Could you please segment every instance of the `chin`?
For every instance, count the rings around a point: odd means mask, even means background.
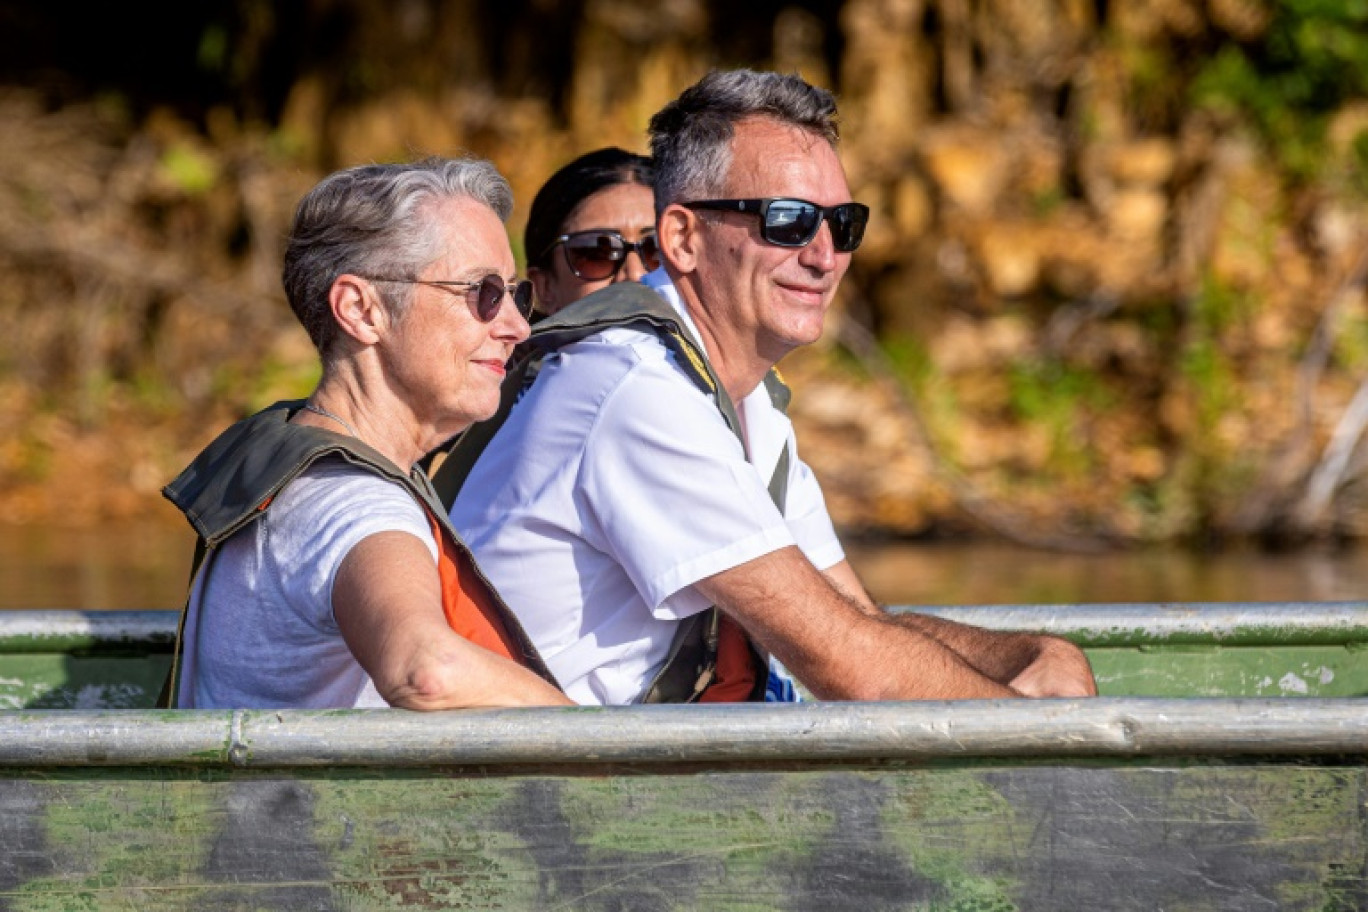
[[[497,413],[501,399],[500,391],[496,389],[490,397],[480,403],[471,405],[466,414],[465,419],[467,425],[477,423],[491,418]]]
[[[799,347],[816,343],[821,337],[824,330],[824,319],[820,316],[814,320],[807,319],[795,321],[785,328],[784,337],[791,347]]]
[[[484,401],[472,402],[468,399],[455,403],[448,403],[441,411],[437,424],[443,437],[449,437],[464,431],[474,424],[491,417],[497,409],[498,401],[496,397],[490,405]]]

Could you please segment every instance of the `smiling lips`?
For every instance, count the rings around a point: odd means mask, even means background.
[[[490,370],[502,378],[506,373],[505,360],[497,360],[496,359],[477,359],[475,363]]]
[[[780,283],[779,287],[790,294],[807,299],[812,299],[814,303],[820,303],[825,296],[828,290],[823,287],[803,286]]]

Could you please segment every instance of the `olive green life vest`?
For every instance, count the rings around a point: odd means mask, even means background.
[[[472,426],[440,451],[444,455],[431,480],[442,502],[450,507],[485,448],[508,417],[519,395],[533,383],[545,355],[603,330],[622,327],[654,335],[673,352],[680,367],[703,392],[712,396],[728,427],[746,447],[738,413],[699,344],[692,339],[674,308],[652,289],[635,282],[621,282],[590,295],[537,324],[528,340],[520,346],[503,386],[499,411],[490,419]],[[720,611],[715,606],[681,621],[664,664],[643,693],[642,702],[695,702],[710,684],[716,672]],[[782,513],[785,504],[790,455],[786,444],[768,486],[770,496]],[[786,411],[791,393],[773,369],[765,375],[764,384],[776,409]],[[749,699],[762,700],[768,674],[767,659],[752,646],[758,684]]]
[[[559,686],[511,610],[480,571],[468,548],[450,525],[447,513],[423,471],[405,472],[360,440],[319,428],[289,423],[289,419],[303,404],[303,400],[279,402],[223,431],[178,477],[163,489],[163,495],[183,512],[198,535],[189,593],[181,615],[171,670],[157,706],[172,709],[177,702],[186,617],[197,579],[209,570],[221,544],[267,514],[274,497],[317,460],[336,454],[354,465],[401,484],[433,518],[447,542],[468,557],[479,581],[488,591],[494,614],[499,618],[521,655],[512,656],[552,684]]]

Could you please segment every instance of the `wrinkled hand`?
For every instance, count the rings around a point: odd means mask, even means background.
[[[1024,697],[1085,697],[1097,695],[1097,689],[1090,665],[1082,650],[1065,640],[1051,636],[1041,636],[1039,651],[1035,659],[1007,684]]]

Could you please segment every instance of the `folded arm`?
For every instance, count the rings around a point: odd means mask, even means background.
[[[845,562],[822,574],[794,547],[787,547],[699,582],[699,590],[740,623],[763,646],[779,658],[817,697],[824,699],[934,699],[1084,695],[1093,681],[1080,652],[1082,672],[1074,665],[1060,672],[1057,649],[1076,650],[1067,643],[1044,644],[1056,638],[997,633],[925,616],[891,616],[876,607]]]
[[[427,545],[407,532],[382,532],[365,538],[350,551],[339,567],[332,592],[333,612],[349,649],[372,679],[380,695],[393,706],[421,710],[467,707],[497,707],[568,704],[572,702],[549,683],[515,662],[472,643],[450,630],[441,607],[441,591],[437,570]]]
[[[866,612],[883,615],[898,624],[934,638],[955,652],[973,668],[993,681],[1007,685],[1025,697],[1072,697],[1095,696],[1097,691],[1090,665],[1082,650],[1059,637],[1015,632],[998,632],[918,613],[889,614],[872,600],[846,560],[822,572],[834,586],[857,601]]]
[[[740,623],[763,647],[771,652],[819,698],[831,700],[944,699],[963,697],[1012,697],[1011,689],[982,675],[950,649],[932,637],[900,625],[885,616],[867,611],[861,604],[832,585],[795,547],[789,546],[696,583],[701,592]]]

